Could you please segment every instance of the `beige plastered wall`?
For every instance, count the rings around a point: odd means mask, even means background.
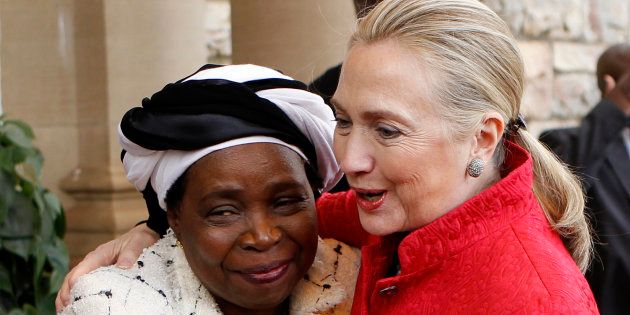
[[[305,82],[310,82],[328,68],[341,62],[346,52],[348,38],[354,27],[355,18],[353,0],[231,0],[232,39],[232,62],[237,63],[255,63],[274,68]]]
[[[206,62],[207,54],[204,28],[205,0],[100,0],[31,0],[1,0],[0,5],[0,28],[2,32],[1,61],[2,102],[4,113],[12,118],[25,120],[33,127],[37,137],[36,144],[43,152],[45,160],[42,182],[61,197],[68,220],[68,231],[66,239],[71,254],[75,260],[96,246],[128,229],[147,214],[141,196],[124,178],[115,129],[123,113],[133,106],[139,106],[141,99],[165,85],[190,73]]]

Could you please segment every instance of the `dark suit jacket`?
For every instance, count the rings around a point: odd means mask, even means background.
[[[610,101],[602,100],[585,118],[579,127],[545,131],[539,139],[547,145],[564,161],[571,166],[582,179],[587,195],[587,210],[597,236],[595,249],[596,255],[587,276],[602,314],[630,314],[630,159],[621,134],[623,127],[628,125],[629,119]]]

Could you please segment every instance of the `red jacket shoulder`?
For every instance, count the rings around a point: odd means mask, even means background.
[[[349,191],[330,194],[325,192],[317,201],[317,206],[319,235],[324,238],[333,238],[355,247],[359,247],[367,242],[369,235],[361,226],[357,209],[355,196],[353,192]]]

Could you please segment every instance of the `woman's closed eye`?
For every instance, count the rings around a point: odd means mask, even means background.
[[[393,139],[394,139],[402,135],[402,132],[397,128],[393,126],[387,124],[379,123],[376,127],[375,129],[379,137],[386,140]]]
[[[214,223],[228,223],[237,220],[241,213],[238,209],[232,206],[220,206],[210,210],[207,214],[207,220]]]
[[[298,196],[293,197],[281,197],[276,199],[273,204],[274,211],[284,215],[289,215],[297,212],[301,210],[306,208],[306,203],[309,197]]]

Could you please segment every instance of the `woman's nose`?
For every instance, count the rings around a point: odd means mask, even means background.
[[[264,216],[257,216],[250,219],[249,229],[241,236],[241,247],[246,250],[265,251],[270,249],[281,241],[283,234],[281,228],[276,225],[272,217]]]
[[[369,152],[370,148],[369,143],[363,139],[365,135],[355,132],[344,137],[339,137],[335,139],[335,153],[341,168],[344,173],[349,176],[358,175],[371,172],[374,167],[374,160],[372,156]]]

